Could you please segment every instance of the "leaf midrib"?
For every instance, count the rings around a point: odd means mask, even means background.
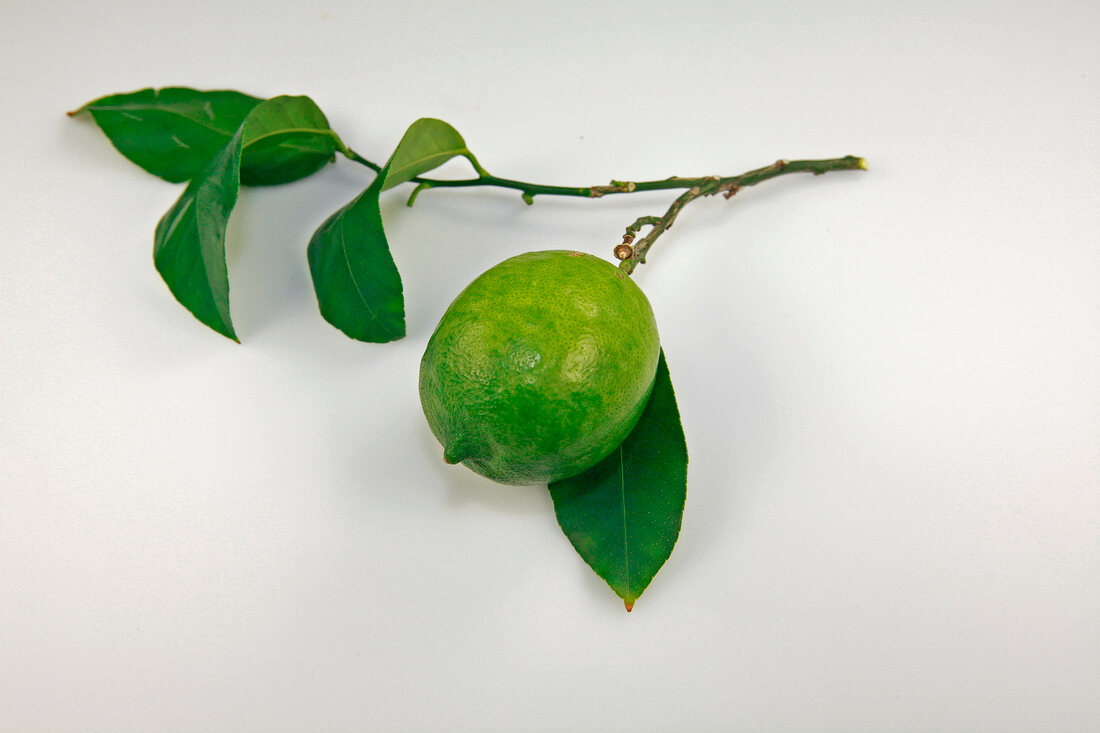
[[[624,562],[624,572],[625,588],[629,594],[632,594],[632,587],[630,579],[630,559],[629,536],[627,520],[626,494],[625,483],[625,471],[622,444],[618,447],[619,463],[620,492],[621,507],[623,520],[623,540]]]
[[[245,149],[254,144],[261,141],[282,135],[303,134],[309,134],[330,137],[334,137],[334,133],[331,129],[307,128],[283,128],[265,133],[248,141],[242,148]]]
[[[470,151],[464,146],[459,148],[445,150],[423,156],[412,161],[401,168],[387,173],[386,179],[387,185],[391,177],[398,178],[398,174],[403,175],[403,172],[409,170],[415,170],[419,164],[432,159],[442,157],[447,160],[460,155],[466,156]],[[402,179],[403,182],[409,179]]]
[[[340,251],[346,266],[357,295],[365,308],[370,315],[370,320],[380,326],[393,339],[397,339],[397,334],[388,327],[383,320],[379,318],[375,311],[370,305],[359,285],[349,258],[347,252],[347,242],[344,233],[343,218],[338,222],[339,232]]]
[[[168,116],[176,117],[230,138],[234,133],[205,123],[200,119],[186,115],[163,106],[145,104],[143,105],[129,105],[125,106],[113,105],[92,105],[85,108],[90,112],[101,111],[117,112],[121,113],[134,111],[157,112],[162,113]]]
[[[216,127],[201,120],[164,107],[155,105],[109,106],[97,106],[87,106],[89,112],[101,111],[120,112],[142,111],[157,113],[162,113],[167,116],[175,117],[216,133],[228,139],[232,137],[235,131],[229,131]],[[303,128],[282,128],[270,131],[250,140],[244,147],[244,149],[260,141],[279,135],[306,134],[333,137],[334,133],[331,129]]]

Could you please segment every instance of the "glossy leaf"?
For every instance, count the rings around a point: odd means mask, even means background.
[[[310,175],[334,160],[339,141],[321,110],[308,96],[282,96],[272,99],[278,104],[266,104],[256,109],[248,118],[241,163],[240,180],[243,185],[270,185],[290,182]]]
[[[231,322],[229,308],[229,289],[225,256],[225,235],[228,219],[237,199],[239,187],[239,165],[244,131],[243,127],[191,182],[173,206],[158,222],[154,239],[154,260],[156,268],[177,300],[203,323],[234,341],[238,340]]]
[[[123,155],[147,171],[172,182],[187,181],[202,171],[211,158],[225,148],[253,108],[264,100],[234,91],[204,91],[179,87],[159,89],[150,88],[130,93],[108,95],[95,100],[70,113],[74,116],[85,112],[89,113],[111,142]]]
[[[412,124],[406,132],[386,167],[386,175],[383,190],[391,188],[438,167],[452,158],[459,155],[467,157],[476,168],[477,164],[460,134],[446,122],[431,118],[421,118]]]
[[[646,407],[636,427],[613,453],[594,467],[577,476],[552,483],[549,487],[559,524],[579,554],[623,601],[628,612],[670,555],[679,534],[686,497],[687,473],[686,443],[665,358],[661,352],[654,387]]]
[[[313,103],[306,97],[277,97],[257,105],[229,141],[192,180],[177,201],[158,223],[154,239],[154,259],[157,269],[176,298],[202,322],[227,337],[237,340],[229,310],[229,288],[225,258],[225,236],[228,220],[238,196],[242,155],[247,157],[255,146],[277,141],[285,144],[307,146],[313,138],[333,141],[331,131]],[[259,148],[266,154],[277,149],[273,144]]]
[[[379,200],[383,175],[379,174],[371,185],[355,199],[326,220],[311,238],[307,252],[309,264],[320,309],[324,318],[351,338],[367,342],[382,343],[400,339],[405,335],[404,309],[401,278],[390,253],[383,228]]]
[[[308,259],[320,310],[324,318],[351,338],[378,343],[396,340],[405,336],[404,306],[401,279],[390,252],[382,221],[379,198],[382,191],[437,167],[459,154],[473,159],[460,135],[448,124],[439,120],[426,118],[415,121],[406,132],[390,159],[368,188],[324,222],[311,239],[308,249]]]
[[[131,93],[106,96],[89,103],[69,115],[89,113],[119,151],[146,170],[172,182],[187,181],[202,171],[208,161],[223,150],[251,112],[264,100],[234,91],[206,91],[176,87],[160,89],[146,89]],[[270,134],[244,141],[246,146],[240,168],[240,182],[245,185],[269,185],[290,182],[310,175],[332,160],[339,143],[320,109],[307,97],[277,97],[285,102],[265,110]],[[320,129],[329,130],[327,135],[315,134]]]

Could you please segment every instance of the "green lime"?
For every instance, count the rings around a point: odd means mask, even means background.
[[[647,298],[629,276],[605,260],[578,252],[541,250],[508,259],[480,275],[450,305],[428,343],[420,368],[420,397],[427,422],[443,446],[446,462],[463,464],[483,476],[505,484],[540,484],[576,475],[603,459],[621,443],[639,419],[653,384],[660,348],[655,320]]]

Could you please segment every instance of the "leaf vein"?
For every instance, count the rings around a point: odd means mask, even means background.
[[[249,140],[245,145],[245,148],[265,139],[281,136],[289,136],[295,134],[311,134],[330,138],[333,134],[331,130],[324,130],[316,128],[279,128],[262,134]]]
[[[623,523],[624,574],[625,587],[628,593],[633,591],[630,581],[630,559],[629,536],[627,521],[626,493],[625,484],[623,450],[621,444],[618,449],[619,457],[620,494]]]
[[[422,162],[435,158],[444,157],[448,160],[451,158],[468,152],[465,147],[453,148],[455,149],[440,150],[411,161],[395,171],[391,170],[387,175],[387,180],[391,178],[400,178],[404,176],[404,172],[410,170],[415,170]]]
[[[122,115],[146,123],[147,118],[130,113],[129,110],[159,112],[168,116],[172,116],[225,136],[230,137],[233,133],[217,127],[212,124],[208,124],[197,118],[157,105],[93,105],[86,107],[90,112],[101,111],[116,112]]]
[[[356,277],[353,267],[348,256],[347,243],[344,233],[344,228],[342,220],[338,223],[339,231],[340,250],[357,295],[370,316],[370,320],[377,323],[385,332],[391,336],[396,337],[396,334],[378,316],[375,311],[370,305],[361,288]]]

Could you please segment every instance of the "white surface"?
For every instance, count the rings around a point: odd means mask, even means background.
[[[0,9],[3,96],[0,196],[0,731],[1094,731],[1100,729],[1100,244],[1098,225],[1100,11],[1095,3],[479,2],[403,2],[5,3]],[[631,615],[575,554],[556,525],[546,491],[499,487],[443,462],[418,410],[417,359],[443,308],[469,279],[498,260],[532,248],[577,248],[606,256],[635,216],[663,212],[668,194],[522,204],[512,192],[429,191],[408,211],[399,192],[385,199],[388,232],[406,286],[409,338],[378,347],[350,342],[318,317],[303,252],[313,228],[369,182],[367,172],[346,161],[291,187],[245,191],[230,226],[230,280],[240,347],[202,327],[174,301],[151,266],[152,228],[180,191],[126,162],[91,123],[61,114],[101,94],[169,84],[312,95],[350,146],[383,160],[411,121],[430,114],[452,122],[489,169],[501,175],[565,184],[739,172],[782,158],[866,155],[872,171],[772,181],[735,198],[693,203],[637,276],[656,309],[691,451],[689,499],[679,546]]]

